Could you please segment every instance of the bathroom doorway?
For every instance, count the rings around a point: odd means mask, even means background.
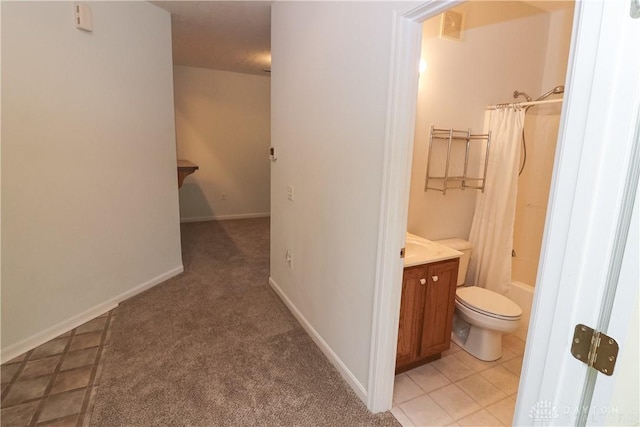
[[[552,10],[543,10],[527,2],[468,2],[451,9],[459,20],[459,31],[454,37],[443,35],[446,20],[441,14],[423,22],[421,63],[409,198],[408,232],[430,240],[458,238],[468,240],[475,207],[477,189],[453,189],[442,192],[425,189],[430,127],[459,129],[482,133],[485,129],[485,108],[493,104],[526,101],[524,96],[514,100],[515,92],[525,92],[534,99],[551,88],[564,85],[573,23],[573,2],[557,2]],[[506,295],[522,308],[523,316],[518,330],[504,339],[503,358],[489,363],[476,359],[454,344],[436,361],[397,376],[394,391],[394,414],[415,423],[423,422],[421,416],[440,417],[443,424],[454,421],[510,423],[513,415],[532,302],[557,138],[561,107],[560,103],[531,107],[525,115],[524,146],[521,163],[513,254],[513,282]],[[450,153],[450,168],[463,169],[464,152]],[[442,155],[429,166],[443,169],[447,154],[434,151],[432,155]],[[425,407],[432,408],[426,416]],[[552,99],[562,95],[553,93]]]

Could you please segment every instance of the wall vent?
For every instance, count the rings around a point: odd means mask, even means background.
[[[442,14],[440,37],[453,40],[459,40],[462,38],[463,20],[464,16],[462,13],[450,10]]]

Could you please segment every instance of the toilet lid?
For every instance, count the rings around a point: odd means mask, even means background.
[[[475,286],[457,288],[456,299],[462,304],[475,311],[481,312],[493,317],[510,318],[519,318],[522,314],[521,308],[515,303],[504,296],[489,290]]]

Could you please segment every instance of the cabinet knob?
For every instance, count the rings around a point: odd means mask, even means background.
[[[432,280],[433,282],[437,282],[439,279],[437,275],[433,275],[435,276],[432,276]]]
[[[420,280],[420,284],[423,285],[427,284],[426,283],[426,279],[422,278]]]

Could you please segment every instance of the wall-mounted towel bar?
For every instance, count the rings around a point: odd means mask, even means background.
[[[465,189],[467,188],[484,190],[487,170],[491,136],[490,130],[488,134],[472,134],[470,129],[465,131],[452,129],[439,129],[431,125],[430,132],[427,166],[425,185],[425,191],[430,190],[441,191],[445,196],[447,189]],[[481,144],[480,149],[484,149],[484,166],[479,177],[475,177],[469,176],[469,161],[472,145]],[[451,175],[452,153],[456,142],[464,143],[464,161],[461,173]],[[447,144],[444,151],[444,158],[441,156],[435,156],[434,144],[442,140]],[[432,175],[436,161],[445,166],[442,175]]]

